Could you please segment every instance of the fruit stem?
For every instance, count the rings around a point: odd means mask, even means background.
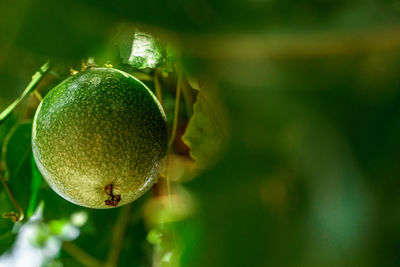
[[[154,84],[157,98],[161,105],[163,107],[162,90],[159,78],[159,72],[156,68],[154,71]]]
[[[0,178],[5,188],[10,199],[15,207],[18,211],[20,213],[11,212],[5,213],[3,214],[3,218],[12,218],[10,219],[14,222],[17,222],[22,221],[24,217],[24,213],[20,206],[14,197],[10,189],[2,172],[0,172]]]

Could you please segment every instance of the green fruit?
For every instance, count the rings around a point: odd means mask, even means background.
[[[38,168],[47,182],[59,195],[76,204],[87,207],[103,209],[130,203],[146,192],[156,180],[162,168],[167,149],[168,138],[165,114],[155,96],[142,82],[124,72],[109,68],[91,68],[68,78],[53,89],[45,96],[36,113],[33,124],[32,141],[33,154]]]

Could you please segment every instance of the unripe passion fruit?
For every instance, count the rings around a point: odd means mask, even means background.
[[[149,89],[141,82],[128,74],[118,70],[109,68],[91,68],[66,79],[47,94],[38,108],[33,122],[32,143],[34,157],[38,168],[47,182],[59,195],[76,204],[87,207],[103,209],[127,204],[138,198],[152,186],[160,173],[167,150],[167,127],[165,115],[158,101]]]

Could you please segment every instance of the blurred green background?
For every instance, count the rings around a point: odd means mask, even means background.
[[[176,213],[185,215],[165,218],[153,210],[164,209],[151,192],[126,208],[102,211],[84,209],[64,201],[41,182],[30,156],[30,121],[36,104],[33,99],[24,102],[0,128],[1,141],[9,136],[7,154],[11,172],[9,183],[17,199],[30,215],[36,210],[38,219],[16,226],[9,220],[0,219],[1,266],[12,266],[10,258],[29,257],[29,254],[9,254],[16,236],[24,236],[17,241],[24,248],[23,240],[34,240],[35,248],[51,255],[36,266],[96,266],[119,244],[118,266],[400,266],[400,114],[400,0],[299,0],[243,0],[221,1],[202,0],[162,1],[97,1],[1,0],[0,5],[0,107],[4,108],[17,98],[31,79],[31,75],[47,60],[57,63],[45,84],[49,88],[67,76],[71,65],[78,68],[82,59],[93,57],[101,64],[109,62],[118,66],[119,51],[116,39],[121,25],[147,32],[176,47],[180,51],[185,73],[212,82],[218,90],[208,92],[220,102],[212,113],[225,113],[230,132],[219,160],[188,181],[174,181],[173,185],[179,204]],[[2,186],[0,192],[1,213],[14,210]],[[33,238],[22,235],[23,225],[36,228]],[[214,143],[203,142],[209,151],[214,150]],[[42,220],[40,214],[40,202],[44,203]],[[7,135],[12,128],[14,135]]]

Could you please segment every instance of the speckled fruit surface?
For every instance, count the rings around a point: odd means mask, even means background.
[[[120,196],[116,206],[120,206],[132,202],[146,192],[153,184],[160,173],[167,150],[168,137],[166,120],[165,115],[157,99],[143,83],[126,73],[112,68],[91,68],[68,78],[53,89],[46,95],[38,108],[33,122],[32,141],[33,154],[38,168],[47,182],[59,195],[76,204],[86,207],[104,209],[114,207],[105,203],[111,198],[110,189],[111,185],[113,195]]]

